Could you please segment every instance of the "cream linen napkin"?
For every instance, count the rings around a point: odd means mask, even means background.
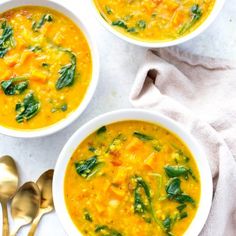
[[[236,157],[236,63],[222,60],[219,60],[192,55],[182,51],[177,48],[163,49],[156,51],[148,51],[146,61],[139,70],[133,87],[130,96],[130,100],[134,107],[147,108],[158,111],[182,124],[198,141],[203,147],[208,158],[212,173],[214,185],[214,196],[211,211],[207,222],[200,236],[236,236],[236,163],[233,157]]]

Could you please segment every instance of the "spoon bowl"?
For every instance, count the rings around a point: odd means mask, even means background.
[[[8,236],[9,234],[9,227],[7,209],[7,202],[12,198],[15,193],[17,189],[19,180],[17,168],[15,162],[12,157],[8,156],[4,156],[0,158],[0,201],[2,206],[3,218],[3,222],[2,235],[4,236]]]
[[[12,201],[11,207],[11,211],[12,217],[15,223],[15,227],[10,235],[15,236],[19,229],[23,226],[31,223],[38,214],[40,206],[41,196],[41,195],[40,191],[36,183],[31,182],[27,182],[18,190]]]
[[[37,181],[37,184],[41,193],[41,203],[39,213],[37,217],[35,218],[33,222],[29,233],[28,236],[33,236],[35,233],[37,227],[43,215],[53,211],[54,207],[53,201],[52,190],[52,185],[54,169],[53,171],[52,169],[45,172],[41,175]]]

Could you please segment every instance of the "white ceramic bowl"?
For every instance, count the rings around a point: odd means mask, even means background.
[[[208,162],[204,153],[199,145],[192,136],[192,135],[185,131],[182,127],[172,120],[160,114],[144,110],[128,109],[130,110],[121,110],[104,114],[92,120],[79,129],[68,141],[61,152],[55,168],[53,184],[53,193],[55,208],[60,220],[68,235],[79,236],[83,235],[78,230],[71,219],[66,207],[64,196],[64,178],[68,163],[72,155],[80,143],[89,135],[101,127],[108,124],[120,121],[129,120],[140,120],[155,123],[171,131],[183,140],[191,151],[195,159],[200,172],[201,186],[201,196],[198,210],[194,219],[185,234],[185,236],[197,236],[203,227],[207,219],[210,210],[212,198],[212,192],[213,188],[212,183],[212,178]]]
[[[120,38],[132,44],[138,45],[139,46],[151,48],[159,48],[168,47],[176,45],[178,45],[194,38],[200,34],[206,29],[207,29],[209,25],[213,22],[218,15],[222,8],[224,4],[225,0],[214,0],[216,1],[213,9],[208,17],[197,29],[190,33],[180,38],[170,41],[164,41],[150,42],[134,39],[125,35],[117,30],[109,24],[106,22],[97,9],[95,5],[94,0],[89,0],[90,2],[90,7],[91,7],[99,22],[109,31]]]
[[[92,78],[89,86],[87,90],[84,98],[78,108],[70,114],[64,119],[50,126],[40,129],[31,130],[27,131],[21,130],[17,130],[0,126],[0,133],[10,136],[16,137],[29,138],[45,136],[52,134],[66,127],[78,118],[88,105],[95,91],[98,82],[99,74],[99,58],[95,38],[90,32],[87,25],[80,16],[81,15],[76,15],[68,9],[62,4],[58,1],[48,0],[0,0],[0,11],[1,13],[14,8],[25,6],[41,6],[50,8],[59,12],[71,19],[83,32],[88,42],[92,56],[92,61],[93,65],[92,70]]]

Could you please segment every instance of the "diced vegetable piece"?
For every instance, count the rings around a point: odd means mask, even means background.
[[[144,160],[144,164],[152,169],[153,169],[157,166],[155,166],[157,157],[157,153],[153,152]]]
[[[126,149],[126,150],[130,152],[134,152],[138,150],[142,147],[142,143],[139,139],[135,138],[132,138],[130,142],[127,144]]]
[[[112,182],[116,184],[120,184],[124,182],[128,174],[127,172],[128,172],[127,168],[123,167],[118,167],[116,175],[114,177]]]
[[[118,197],[124,197],[125,195],[125,191],[124,190],[120,188],[115,186],[111,186],[110,188],[113,193]]]
[[[33,69],[31,73],[31,77],[30,78],[31,80],[43,83],[47,83],[46,82],[48,78],[48,76],[44,73],[39,70]]]

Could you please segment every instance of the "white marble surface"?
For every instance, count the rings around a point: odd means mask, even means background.
[[[0,135],[0,155],[9,154],[13,156],[16,160],[20,171],[21,179],[21,183],[31,180],[36,180],[41,173],[49,168],[53,168],[61,149],[70,136],[84,123],[102,113],[121,108],[126,108],[131,107],[128,100],[128,95],[134,79],[137,70],[145,55],[146,49],[131,45],[117,38],[103,28],[91,14],[91,10],[87,5],[87,0],[62,0],[75,12],[82,15],[91,26],[91,30],[95,33],[100,54],[101,64],[100,81],[95,95],[89,106],[79,119],[75,122],[71,126],[56,134],[48,137],[28,140],[17,139]],[[236,59],[236,0],[226,0],[225,6],[215,22],[202,35],[187,43],[180,46],[194,53],[216,57],[222,57],[230,59]],[[43,236],[64,236],[66,235],[55,213],[46,216],[42,221],[36,235]],[[24,227],[19,234],[21,236],[27,235],[28,227]]]

